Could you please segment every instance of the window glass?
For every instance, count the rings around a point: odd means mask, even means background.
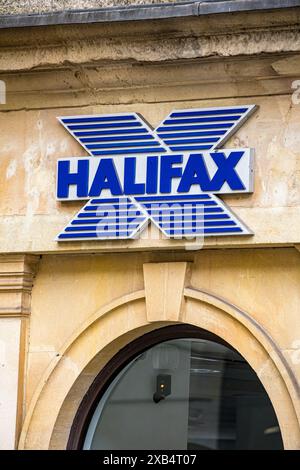
[[[197,450],[214,449],[282,449],[283,445],[277,419],[268,396],[254,371],[238,353],[223,345],[212,341],[197,339],[175,339],[158,344],[135,358],[117,376],[101,399],[94,413],[87,432],[84,445],[84,449],[129,449]]]

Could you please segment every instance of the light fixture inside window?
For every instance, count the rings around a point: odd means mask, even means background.
[[[160,374],[157,376],[156,385],[156,391],[153,396],[153,400],[155,403],[159,403],[160,401],[164,399],[171,394],[171,375],[167,374]]]

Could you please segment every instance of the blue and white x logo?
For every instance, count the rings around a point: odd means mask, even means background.
[[[57,197],[59,201],[88,200],[84,206],[57,237],[58,241],[135,238],[151,220],[168,238],[197,236],[248,235],[252,233],[215,194],[249,193],[253,191],[253,151],[249,149],[219,149],[225,142],[255,110],[255,105],[181,110],[173,111],[155,130],[137,113],[60,117],[60,122],[85,149],[90,156],[58,160]]]

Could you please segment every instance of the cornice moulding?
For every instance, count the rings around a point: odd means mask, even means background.
[[[95,25],[85,25],[79,26],[67,36],[62,27],[57,27],[56,31],[41,28],[33,31],[25,29],[19,30],[17,35],[13,30],[0,31],[0,72],[34,71],[38,69],[50,69],[75,65],[79,66],[131,63],[162,63],[168,61],[172,61],[192,59],[218,58],[294,52],[300,52],[300,7],[289,20],[280,22],[275,14],[273,23],[266,24],[258,18],[256,23],[245,17],[244,23],[233,18],[231,22],[223,21],[216,22],[215,18],[208,20],[207,24],[203,24],[203,18],[198,19],[198,23],[186,22],[180,26],[175,22],[172,27],[163,23],[153,24],[153,30],[148,26],[143,28],[134,26],[116,29],[116,25],[112,29]],[[22,41],[19,36],[22,31]]]

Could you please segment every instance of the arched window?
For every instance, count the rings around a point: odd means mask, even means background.
[[[215,335],[189,325],[170,326],[147,334],[135,341],[118,353],[100,373],[80,406],[71,431],[68,448],[101,449],[146,449],[180,450],[231,449],[282,449],[283,445],[278,422],[269,398],[255,372],[240,354]]]

